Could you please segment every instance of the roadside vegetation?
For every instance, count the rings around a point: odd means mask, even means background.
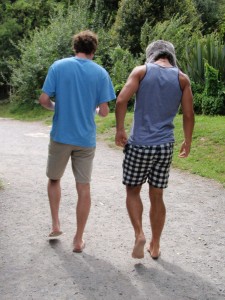
[[[106,68],[112,79],[117,94],[119,93],[133,67],[145,62],[145,50],[148,44],[154,40],[161,39],[169,40],[175,45],[179,68],[189,75],[191,81],[194,98],[194,108],[196,115],[196,122],[191,155],[186,160],[177,158],[182,136],[181,114],[175,118],[175,130],[176,140],[173,166],[203,176],[217,180],[225,186],[225,165],[224,161],[225,145],[225,0],[111,0],[107,1],[101,0],[2,0],[0,6],[0,116],[14,118],[26,121],[43,121],[51,124],[52,113],[41,108],[37,101],[48,69],[55,60],[74,55],[71,45],[71,37],[82,30],[90,29],[96,32],[99,38],[99,46],[95,56],[95,61]],[[105,119],[96,118],[98,126],[98,136],[105,139],[114,146],[115,121],[114,114],[115,101],[111,101],[110,105],[111,115]],[[131,125],[134,99],[131,99],[126,124],[128,131]],[[1,104],[4,100],[8,105]]]
[[[175,127],[175,137],[176,141],[174,150],[173,167],[188,171],[190,173],[213,179],[221,183],[225,188],[225,165],[224,161],[225,147],[225,117],[221,116],[210,116],[196,115],[195,127],[191,152],[189,157],[185,159],[180,159],[178,156],[180,146],[183,140],[182,121],[182,115],[178,114],[175,119],[174,123]],[[26,121],[42,121],[50,125],[53,114],[49,112],[41,107],[29,111],[29,113],[20,111],[19,113],[12,112],[9,104],[5,105],[0,105],[0,117],[6,117]],[[102,118],[96,115],[96,119],[98,138],[105,141],[109,146],[117,149],[121,149],[114,144],[115,129],[115,117],[114,113],[110,113],[106,118]],[[132,122],[133,114],[132,112],[128,112],[125,120],[126,128],[128,135]]]

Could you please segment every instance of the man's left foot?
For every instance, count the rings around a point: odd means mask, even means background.
[[[144,248],[146,241],[145,237],[141,237],[136,239],[132,254],[132,257],[135,258],[140,259],[144,257]]]
[[[49,235],[49,237],[53,238],[51,237],[57,237],[63,234],[63,232],[61,231],[52,231]]]

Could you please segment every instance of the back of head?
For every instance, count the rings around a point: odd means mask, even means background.
[[[148,45],[147,49],[146,50],[146,62],[154,62],[161,58],[167,58],[172,66],[177,66],[176,61],[175,49],[172,43],[162,40],[157,40]]]
[[[98,43],[98,39],[97,35],[93,32],[89,30],[85,30],[73,36],[73,47],[75,52],[78,53],[92,54],[96,51]]]

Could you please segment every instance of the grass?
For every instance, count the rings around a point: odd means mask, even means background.
[[[53,114],[52,112],[47,110],[43,108],[39,105],[35,105],[32,109],[28,109],[27,106],[18,106],[20,107],[10,104],[0,104],[0,117],[5,118],[12,118],[17,120],[30,121],[40,121],[51,122],[51,121]]]
[[[225,116],[219,116],[214,117],[204,116],[196,116],[191,152],[188,158],[182,159],[178,157],[181,144],[183,140],[182,119],[182,115],[177,115],[174,122],[175,128],[175,142],[173,162],[172,167],[188,171],[191,173],[215,180],[221,183],[225,188],[225,161],[224,157],[225,153]],[[98,127],[98,131],[110,145],[114,145],[115,125],[115,119],[114,114],[111,114],[105,119],[98,117],[95,119]],[[127,113],[125,124],[128,134],[132,123],[133,113]]]
[[[221,183],[225,188],[225,161],[224,157],[225,153],[225,116],[218,116],[214,117],[206,116],[196,116],[195,126],[191,152],[188,158],[184,159],[178,158],[178,155],[181,143],[183,141],[182,120],[182,116],[178,114],[174,121],[175,129],[175,143],[173,163],[173,167],[188,171],[191,173],[204,177],[213,179]],[[0,117],[4,117],[29,121],[43,121],[50,125],[52,117],[52,112],[46,110],[38,105],[32,110],[28,111],[26,107],[23,109],[16,109],[8,104],[6,105],[0,105]],[[110,113],[106,118],[96,117],[97,131],[98,137],[105,140],[110,146],[115,147],[114,141],[115,131],[115,117],[113,113]],[[129,132],[132,121],[133,115],[132,113],[127,113],[125,124],[127,132]]]

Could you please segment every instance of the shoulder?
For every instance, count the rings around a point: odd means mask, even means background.
[[[95,74],[101,78],[108,78],[109,76],[109,74],[107,70],[103,67],[94,61],[90,60],[89,63],[91,65],[89,65],[92,70]]]
[[[136,66],[132,71],[130,75],[131,77],[135,77],[136,78],[140,80],[138,81],[142,80],[146,73],[147,69],[146,65],[139,65],[141,66]]]
[[[184,87],[185,88],[190,86],[190,80],[187,74],[184,73],[180,70],[178,70],[179,78],[180,85],[183,91]]]
[[[67,57],[69,58],[64,58],[54,61],[52,65],[51,66],[52,68],[56,68],[61,66],[63,65],[70,64],[72,59],[71,57]]]

